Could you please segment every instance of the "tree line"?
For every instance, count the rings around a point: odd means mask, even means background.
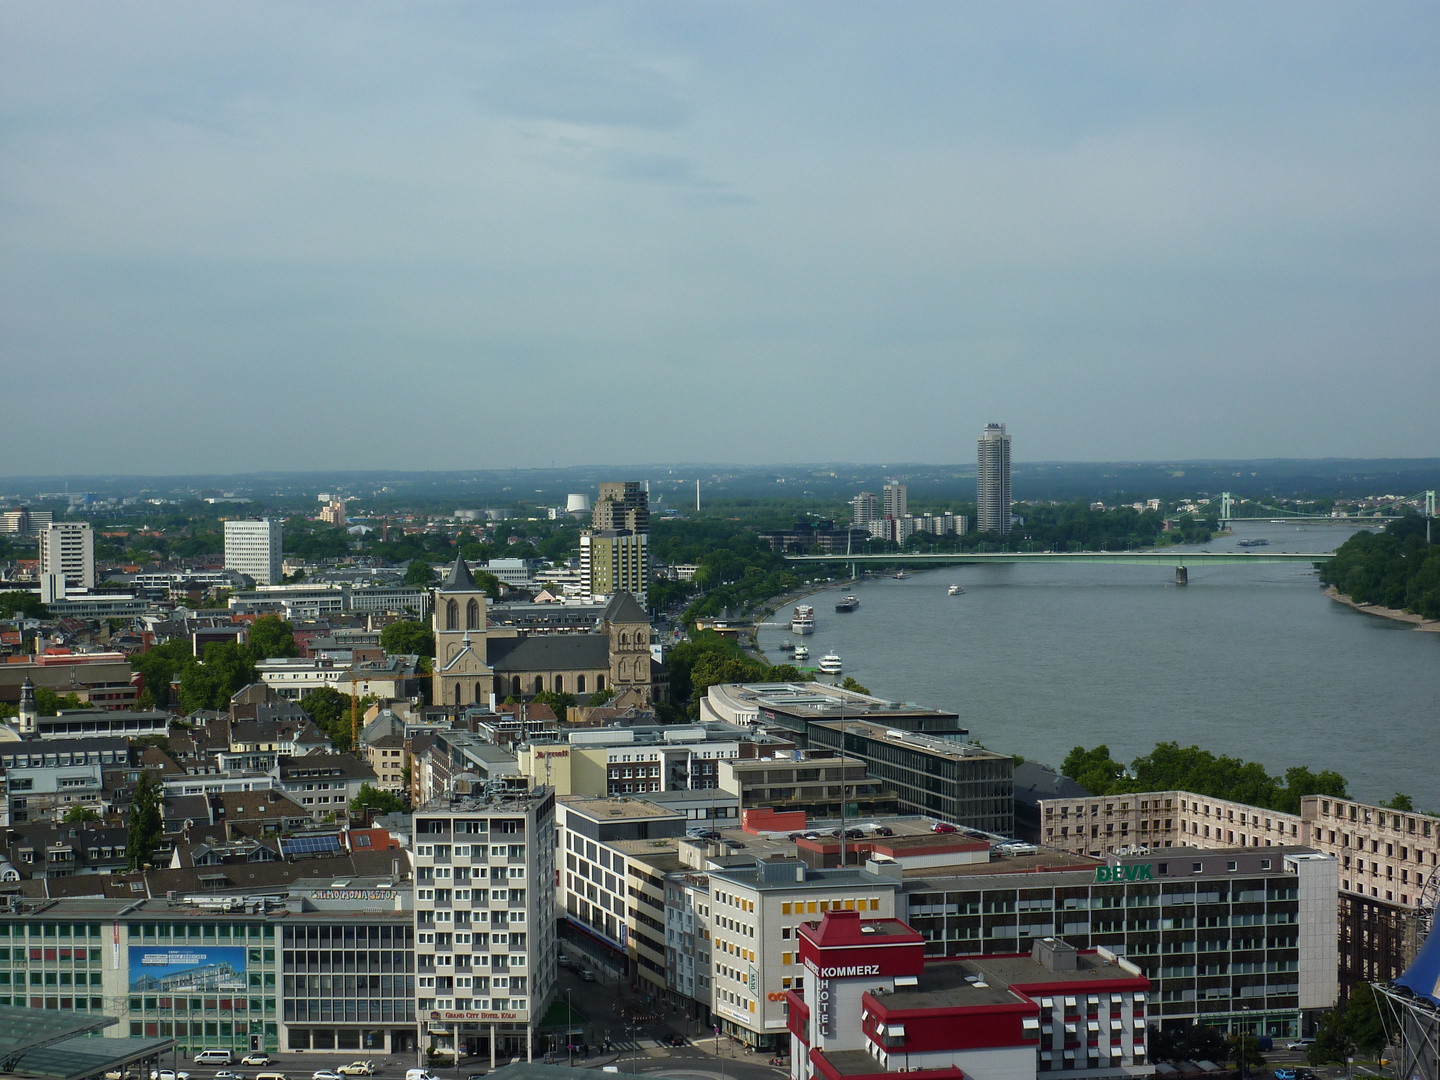
[[[1363,532],[1355,534],[1337,549],[1334,557],[1322,565],[1319,572],[1320,580],[1355,601],[1408,611],[1428,619],[1440,619],[1440,543],[1426,542],[1426,521],[1417,514],[1411,513],[1388,525],[1379,533]]]
[[[1235,801],[1290,814],[1299,814],[1301,798],[1312,794],[1347,799],[1346,778],[1329,769],[1316,773],[1303,766],[1291,767],[1280,777],[1271,776],[1261,764],[1213,753],[1195,746],[1183,747],[1172,741],[1159,743],[1150,754],[1138,757],[1128,766],[1114,759],[1106,744],[1089,749],[1076,745],[1061,765],[1061,772],[1095,796],[1171,790],[1183,790],[1214,798]]]

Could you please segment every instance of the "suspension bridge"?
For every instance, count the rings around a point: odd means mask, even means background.
[[[1291,522],[1354,525],[1383,525],[1402,516],[1401,512],[1383,513],[1378,511],[1363,515],[1359,513],[1313,514],[1247,500],[1237,500],[1229,491],[1221,493],[1219,519],[1222,526],[1227,528],[1235,520],[1265,520]],[[1390,505],[1392,510],[1414,506],[1428,521],[1435,516],[1436,491],[1429,490],[1406,497]]]

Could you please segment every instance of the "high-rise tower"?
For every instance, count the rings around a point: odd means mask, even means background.
[[[908,487],[896,480],[885,484],[883,488],[884,512],[885,516],[897,520],[905,516],[908,512]]]
[[[1011,509],[1011,453],[1010,438],[1006,433],[1005,424],[988,424],[978,440],[977,505],[978,531],[1004,535],[1010,531]]]

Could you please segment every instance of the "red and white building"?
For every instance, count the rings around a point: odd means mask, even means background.
[[[799,958],[809,974],[804,989],[787,992],[792,1080],[859,1080],[895,1072],[921,1072],[936,1080],[1034,1080],[1038,1077],[1095,1080],[1153,1076],[1146,1052],[1146,998],[1150,985],[1139,969],[1105,950],[1078,951],[1059,939],[1036,940],[1031,953],[925,962],[923,937],[899,919],[862,919],[858,912],[831,911],[819,922],[799,927]]]

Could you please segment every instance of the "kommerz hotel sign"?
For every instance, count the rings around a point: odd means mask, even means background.
[[[1114,883],[1148,881],[1153,881],[1153,864],[1136,864],[1127,866],[1101,866],[1096,868],[1095,883]]]

